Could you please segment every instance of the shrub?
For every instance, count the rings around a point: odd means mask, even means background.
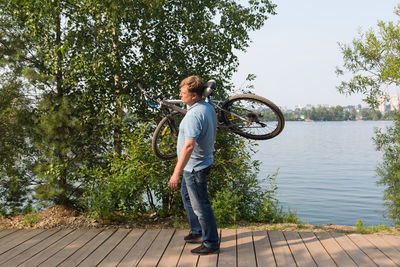
[[[31,213],[33,214],[28,214],[24,216],[23,226],[27,226],[31,227],[37,224],[40,220],[40,219],[37,215],[36,213]]]
[[[240,202],[243,196],[239,196],[232,192],[230,188],[226,188],[217,192],[212,202],[212,207],[217,223],[219,227],[223,227],[228,225],[235,224],[240,217]]]
[[[377,174],[381,177],[377,184],[385,185],[384,196],[385,205],[388,209],[388,217],[392,219],[396,226],[400,226],[400,113],[398,112],[393,126],[387,128],[385,133],[380,130],[377,130],[375,141],[378,150],[383,151],[383,160],[377,169]]]
[[[85,170],[86,175],[90,177],[85,185],[84,201],[84,205],[93,216],[102,219],[110,219],[117,215],[125,217],[137,217],[139,213],[150,212],[158,212],[165,215],[172,215],[173,206],[171,203],[176,203],[179,195],[168,190],[168,183],[174,162],[164,162],[156,158],[151,151],[151,140],[149,137],[150,124],[141,124],[138,128],[131,131],[125,128],[125,137],[123,141],[125,149],[121,155],[117,156],[110,154],[104,156],[106,164],[93,168],[89,168]]]
[[[91,215],[99,219],[113,219],[117,216],[136,218],[145,213],[155,213],[162,217],[172,216],[179,217],[183,215],[184,210],[179,191],[171,191],[168,187],[169,180],[175,166],[176,161],[163,161],[156,158],[151,150],[151,129],[150,124],[138,124],[134,130],[125,129],[125,136],[123,140],[124,150],[121,156],[109,155],[104,155],[105,163],[94,168],[87,168],[84,175],[89,176],[85,185],[83,203]],[[234,224],[239,220],[263,222],[274,222],[297,221],[297,216],[292,213],[285,213],[276,198],[276,179],[277,175],[269,176],[263,181],[257,179],[260,162],[252,160],[254,144],[247,140],[221,130],[217,135],[216,150],[214,156],[214,164],[208,182],[209,193],[216,219],[219,225],[225,225]]]

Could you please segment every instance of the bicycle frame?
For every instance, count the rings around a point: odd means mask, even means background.
[[[249,94],[240,94],[231,96],[224,101],[214,100],[211,96],[212,89],[215,89],[215,81],[211,80],[204,86],[207,86],[204,91],[204,97],[206,102],[213,106],[217,114],[218,122],[217,127],[225,129],[246,138],[256,140],[266,140],[274,137],[280,133],[284,126],[284,119],[283,115],[277,106],[267,99],[260,96]],[[155,129],[152,140],[152,145],[153,151],[157,157],[166,160],[176,157],[176,142],[178,137],[180,120],[183,118],[178,114],[185,115],[187,110],[178,106],[179,104],[183,104],[182,100],[178,99],[174,99],[164,100],[162,95],[152,98],[143,89],[139,83],[138,86],[149,106],[160,109],[163,117]],[[272,120],[263,118],[269,116],[264,112],[268,112],[274,116]]]
[[[138,88],[140,89],[146,100],[147,101],[152,100],[150,101],[157,102],[158,104],[160,109],[161,109],[164,116],[168,116],[170,114],[169,109],[173,110],[185,115],[187,112],[187,110],[183,108],[178,107],[176,104],[183,104],[182,100],[178,99],[163,100],[161,97],[159,100],[157,100],[153,98],[148,95],[147,94],[141,86],[140,84],[137,84]],[[230,115],[240,119],[247,122],[249,120],[237,114],[225,109],[223,109],[221,105],[222,101],[217,100],[213,100],[211,96],[210,95],[205,97],[205,101],[209,103],[213,106],[215,110],[220,110],[218,111],[229,113]],[[232,127],[230,126],[226,125],[226,127]],[[149,102],[148,105],[152,106]]]

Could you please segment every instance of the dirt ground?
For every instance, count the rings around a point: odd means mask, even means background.
[[[46,229],[53,228],[71,228],[75,229],[80,228],[142,228],[174,228],[187,229],[188,226],[185,218],[159,218],[153,215],[145,215],[140,220],[122,221],[111,222],[105,221],[100,222],[85,216],[74,210],[70,210],[62,206],[57,205],[47,209],[38,213],[26,215],[20,215],[9,218],[6,217],[0,218],[0,229],[31,229],[42,228]],[[238,222],[235,227],[240,228],[247,228],[255,230],[268,230],[291,231],[334,231],[351,233],[356,231],[355,226],[335,225],[314,225],[292,224],[268,224],[256,223]],[[378,232],[384,234],[389,234],[400,235],[400,231],[392,226]]]

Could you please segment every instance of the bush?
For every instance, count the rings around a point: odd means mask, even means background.
[[[95,217],[99,219],[114,219],[118,216],[136,218],[145,213],[155,213],[159,216],[164,217],[172,216],[179,217],[183,215],[184,211],[179,191],[171,191],[168,187],[169,180],[175,166],[176,161],[162,161],[155,157],[151,149],[151,129],[150,124],[137,124],[137,128],[133,130],[125,129],[124,150],[121,156],[109,155],[104,156],[105,164],[94,168],[87,168],[85,172],[88,177],[83,200],[85,208]],[[217,134],[216,150],[214,156],[214,164],[208,182],[209,193],[216,219],[219,225],[225,225],[234,224],[239,220],[263,222],[283,222],[287,220],[297,220],[297,216],[283,212],[276,197],[276,175],[268,176],[265,182],[257,179],[257,175],[259,171],[259,162],[252,160],[254,145],[249,141],[235,135],[222,131]]]
[[[170,203],[178,202],[179,194],[173,193],[168,189],[168,182],[174,166],[174,162],[164,162],[156,158],[151,150],[151,140],[149,137],[150,124],[141,124],[138,128],[131,131],[127,128],[125,130],[125,137],[123,141],[125,149],[121,155],[117,156],[110,154],[104,156],[106,164],[93,168],[89,168],[85,170],[86,175],[90,177],[85,185],[85,191],[83,201],[86,208],[93,216],[102,219],[111,219],[116,216],[131,217],[135,218],[140,214],[146,212],[157,212],[164,215],[172,215],[174,206]]]
[[[267,175],[265,179],[258,179],[259,168],[260,162],[256,161],[252,159],[256,146],[253,142],[229,133],[221,132],[217,137],[215,159],[215,165],[211,173],[209,190],[211,196],[214,214],[218,223],[224,225],[233,224],[239,220],[243,220],[251,222],[262,222],[266,223],[285,222],[299,222],[296,214],[289,212],[284,212],[276,197],[277,185],[276,186],[277,172],[273,175]]]
[[[27,226],[31,227],[37,224],[40,220],[40,219],[36,213],[31,213],[33,214],[28,214],[24,216],[23,226]]]
[[[228,225],[235,224],[240,217],[240,211],[239,209],[242,196],[239,196],[232,192],[230,188],[226,188],[217,192],[212,202],[212,207],[217,223],[219,227],[223,227]]]
[[[384,196],[385,205],[388,209],[388,217],[392,219],[397,226],[400,226],[400,113],[397,112],[393,127],[388,127],[385,133],[380,130],[377,130],[375,141],[378,150],[383,151],[383,162],[377,167],[377,174],[381,177],[377,184],[385,185]]]

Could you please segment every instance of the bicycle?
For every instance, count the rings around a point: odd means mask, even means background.
[[[204,86],[204,93],[205,101],[211,104],[217,113],[218,117],[218,128],[225,128],[243,137],[256,140],[266,140],[275,137],[282,132],[285,123],[283,115],[279,108],[269,100],[261,96],[250,94],[240,94],[229,97],[224,101],[220,101],[212,99],[212,93],[216,88],[216,80],[210,80]],[[149,96],[145,91],[140,84],[137,84],[147,102],[151,107],[160,108],[163,115],[162,119],[158,124],[153,134],[152,143],[152,148],[155,155],[161,159],[168,160],[175,158],[177,154],[176,147],[179,130],[179,124],[187,110],[176,105],[183,102],[180,100],[165,100],[161,94],[155,98]],[[158,103],[153,105],[150,101]]]

